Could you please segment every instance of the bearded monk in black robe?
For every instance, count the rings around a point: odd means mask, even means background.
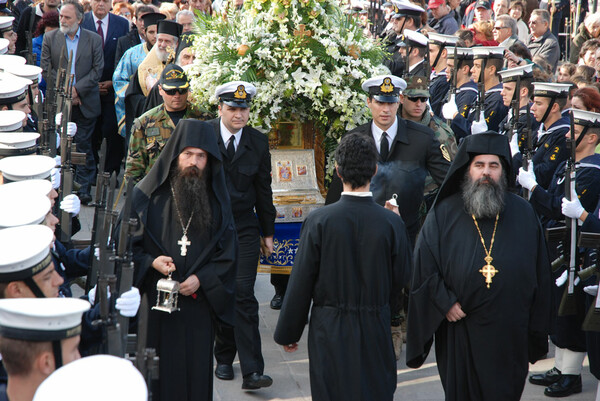
[[[133,191],[132,214],[140,222],[133,239],[135,269],[135,282],[152,304],[157,298],[156,282],[171,273],[172,279],[181,283],[179,298],[179,310],[171,313],[150,310],[148,324],[148,346],[156,348],[159,358],[159,382],[153,392],[154,400],[212,400],[213,380],[213,353],[214,339],[213,318],[233,326],[234,307],[235,265],[237,242],[225,180],[215,133],[209,124],[194,120],[181,120],[153,167]]]
[[[533,363],[545,355],[548,348],[547,336],[550,323],[550,269],[544,235],[535,213],[527,201],[507,191],[511,157],[507,138],[492,132],[465,137],[432,209],[427,217],[416,246],[408,316],[407,365],[416,368],[422,365],[428,354],[435,335],[436,360],[447,400],[520,400],[528,371],[528,362]]]

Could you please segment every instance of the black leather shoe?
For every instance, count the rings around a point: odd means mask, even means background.
[[[546,388],[544,392],[545,395],[551,397],[566,397],[572,394],[581,393],[582,391],[582,384],[581,375],[561,375],[561,378],[555,383]]]
[[[242,389],[253,390],[271,386],[273,382],[272,378],[266,375],[262,375],[256,372],[251,373],[251,374],[244,376],[243,380]]]
[[[215,370],[215,376],[220,379],[223,380],[233,380],[234,378],[234,374],[233,369],[231,365],[223,364],[217,364],[217,368]]]
[[[283,295],[277,294],[275,294],[270,303],[270,305],[271,309],[278,310],[280,310],[282,306],[283,300]]]
[[[536,385],[549,386],[555,383],[559,380],[561,376],[561,372],[555,366],[553,368],[544,373],[536,374],[529,376],[529,382]]]
[[[79,193],[78,196],[82,205],[88,205],[92,200],[92,198],[90,194],[84,193]]]

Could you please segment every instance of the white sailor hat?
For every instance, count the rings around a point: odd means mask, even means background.
[[[233,81],[221,85],[216,88],[215,94],[219,101],[233,107],[250,108],[250,102],[256,94],[257,90],[253,84],[243,81]]]
[[[420,16],[425,10],[421,7],[408,1],[402,0],[403,1],[393,0],[392,2],[396,9],[396,14],[394,14],[393,18],[398,18],[406,16]]]
[[[8,51],[8,49],[10,42],[8,39],[0,38],[0,55],[6,54]]]
[[[4,72],[0,74],[0,105],[13,104],[21,101],[26,98],[28,86],[32,84],[31,80],[20,77]]]
[[[60,298],[16,298],[0,300],[0,336],[8,338],[37,342],[55,341],[76,336],[81,333],[82,314],[90,308],[89,302],[76,298]]]
[[[499,71],[497,72],[501,75],[502,82],[516,82],[519,77],[522,79],[525,78],[533,78],[533,64],[528,64],[526,65]]]
[[[24,65],[26,64],[26,60],[23,56],[4,54],[0,54],[0,70],[2,70],[7,66],[12,64],[19,65]]]
[[[0,132],[7,132],[22,131],[23,122],[27,116],[23,111],[17,110],[0,110]]]
[[[428,38],[424,35],[418,32],[408,29],[404,29],[404,37],[402,41],[407,45],[413,47],[428,47]]]
[[[487,59],[492,58],[503,59],[504,57],[505,47],[501,46],[476,46],[472,48],[474,59]]]
[[[454,45],[458,42],[459,38],[457,36],[451,35],[438,34],[438,33],[431,32],[427,34],[429,38],[429,43],[440,45]]]
[[[571,109],[573,116],[574,124],[576,124],[591,127],[596,127],[596,128],[600,127],[600,113],[596,113],[594,112],[577,109]]]
[[[474,56],[473,52],[473,48],[467,48],[457,47],[456,50],[456,55],[457,59],[462,60],[468,60],[473,59]],[[454,59],[454,48],[447,48],[448,54],[448,58]]]
[[[5,183],[10,182],[21,181],[31,179],[49,179],[52,168],[57,167],[54,158],[40,155],[30,155],[28,156],[21,156],[7,157],[0,160],[0,173],[1,171]]]
[[[37,146],[36,141],[41,135],[35,132],[0,132],[0,159],[7,157],[27,155],[31,155],[35,154],[37,150]]]
[[[36,224],[41,224],[44,220],[51,208],[51,202],[48,196],[40,193],[32,193],[25,190],[19,192],[13,190],[11,196],[4,196],[1,190],[2,187],[12,185],[10,184],[0,185],[0,216],[0,229]]]
[[[63,366],[55,371],[45,380],[41,383],[33,397],[33,401],[55,401],[58,393],[61,401],[80,401],[85,393],[85,401],[147,401],[147,384],[140,372],[135,368],[131,362],[125,359],[109,355],[95,355],[82,358]],[[91,376],[89,372],[95,372]]]
[[[19,65],[11,64],[4,67],[4,71],[19,77],[32,81],[32,84],[37,84],[42,73],[42,68],[37,66],[31,65]]]
[[[51,181],[47,180],[39,179],[33,179],[22,181],[9,183],[0,185],[0,198],[7,196],[16,196],[20,194],[26,193],[33,194],[41,194],[45,196],[48,196],[52,190],[52,185]]]
[[[407,83],[403,79],[393,75],[381,75],[370,78],[362,84],[362,89],[367,92],[368,92],[371,97],[380,102],[393,103],[399,102],[399,94],[407,87]]]
[[[567,98],[572,84],[549,83],[545,82],[534,82],[534,92],[533,96],[545,97],[560,98]]]
[[[0,34],[14,30],[13,29],[13,22],[15,18],[11,16],[0,16]]]
[[[0,282],[20,281],[31,277],[47,268],[52,262],[50,251],[50,246],[54,238],[54,233],[50,228],[44,225],[37,224],[8,228],[0,230],[0,268]]]

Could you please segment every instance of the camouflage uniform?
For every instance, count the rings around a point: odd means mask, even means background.
[[[126,175],[133,178],[134,182],[138,182],[145,176],[152,166],[176,127],[162,104],[149,110],[134,121],[126,164]],[[188,103],[186,111],[182,118],[186,119],[190,118],[204,120],[207,116]]]

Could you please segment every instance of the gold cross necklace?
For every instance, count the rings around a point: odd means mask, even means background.
[[[498,224],[499,214],[496,216],[494,229],[490,244],[490,248],[488,252],[485,242],[479,227],[478,223],[474,214],[472,214],[472,218],[474,222],[480,237],[481,242],[483,246],[486,256],[484,259],[486,261],[486,265],[482,267],[479,271],[485,277],[485,281],[487,285],[487,288],[490,288],[490,284],[492,283],[492,279],[499,271],[490,263],[494,260],[492,259],[491,254],[494,243],[497,226]]]

